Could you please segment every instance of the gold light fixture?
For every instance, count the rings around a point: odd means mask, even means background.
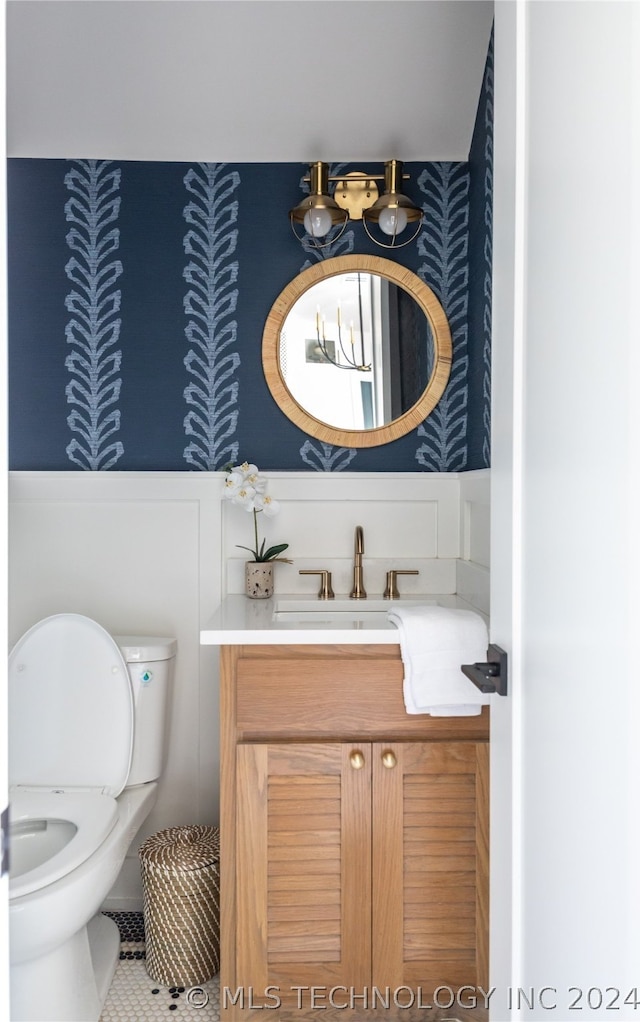
[[[403,163],[397,159],[385,162],[383,175],[372,175],[357,171],[338,177],[330,177],[327,163],[317,162],[309,165],[309,176],[303,179],[310,184],[310,194],[289,213],[292,229],[296,237],[315,248],[324,248],[336,242],[344,231],[349,221],[362,220],[366,233],[375,244],[387,248],[402,247],[415,239],[420,231],[424,214],[402,191],[402,181],[409,178],[403,172]],[[401,241],[397,240],[410,223],[418,225],[411,236]],[[384,180],[384,193],[380,197],[376,181]],[[296,230],[295,224],[302,224],[305,234],[301,236]],[[329,195],[329,182],[336,182],[333,195]],[[334,227],[341,228],[337,233],[331,233]],[[371,228],[378,228],[379,237]]]
[[[294,224],[302,224],[307,236],[315,240],[324,238],[333,227],[341,225],[341,229],[337,237],[344,231],[349,218],[348,213],[338,205],[329,194],[329,181],[328,164],[320,162],[309,164],[309,177],[303,180],[310,182],[309,194],[289,213],[292,229],[298,240],[304,240],[296,231]],[[315,247],[326,247],[323,243]]]

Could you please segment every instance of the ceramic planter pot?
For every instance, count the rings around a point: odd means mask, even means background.
[[[274,591],[273,580],[273,562],[268,561],[266,562],[246,562],[245,567],[245,590],[248,597],[254,599],[265,599],[271,597]]]

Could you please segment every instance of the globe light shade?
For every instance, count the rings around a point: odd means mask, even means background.
[[[303,223],[304,228],[308,234],[314,237],[323,237],[331,231],[332,223],[332,218],[329,211],[320,207],[313,207],[304,214]]]
[[[378,221],[379,228],[384,234],[392,237],[403,232],[407,226],[408,220],[407,212],[401,207],[397,206],[393,207],[387,207],[380,210]]]

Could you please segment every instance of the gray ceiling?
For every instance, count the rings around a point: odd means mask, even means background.
[[[243,162],[384,160],[393,156],[407,161],[467,159],[493,17],[493,1],[478,0],[9,0],[7,7],[7,115],[9,156]]]

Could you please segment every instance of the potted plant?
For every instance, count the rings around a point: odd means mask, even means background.
[[[248,597],[256,599],[269,598],[273,593],[273,562],[293,563],[290,559],[280,556],[288,547],[287,543],[274,545],[265,549],[266,541],[264,537],[260,543],[258,531],[258,514],[262,513],[267,517],[274,517],[279,511],[279,504],[266,493],[267,479],[259,473],[257,466],[246,462],[240,465],[227,467],[223,490],[223,497],[253,513],[254,529],[254,548],[238,545],[252,554],[252,560],[245,564],[245,590]]]

